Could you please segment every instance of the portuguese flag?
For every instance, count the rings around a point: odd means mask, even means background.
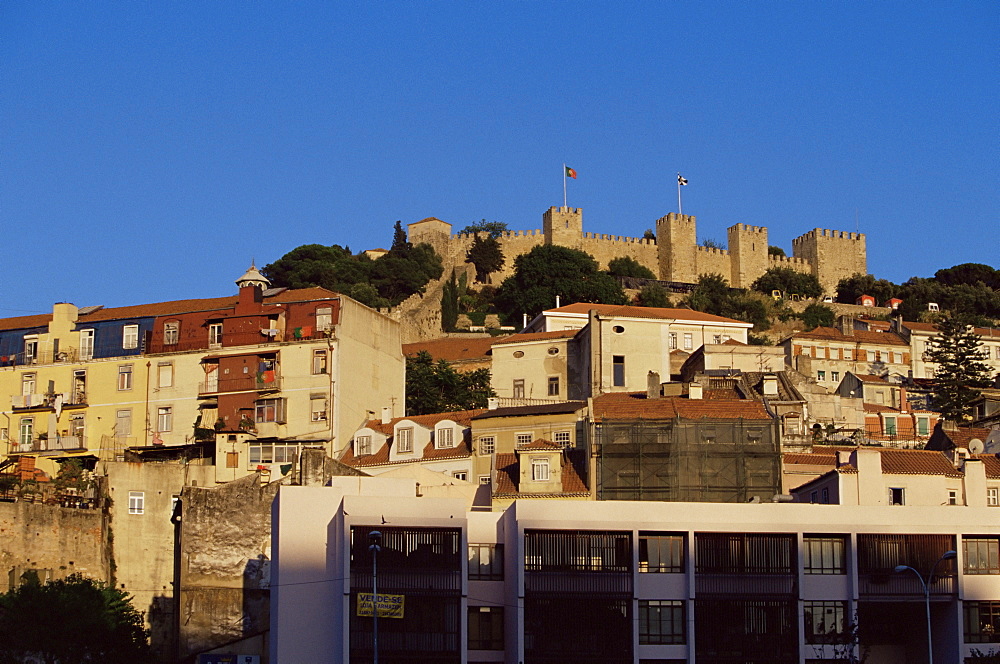
[[[570,178],[575,179],[577,178],[577,174],[575,170],[567,166],[565,168],[565,175]]]

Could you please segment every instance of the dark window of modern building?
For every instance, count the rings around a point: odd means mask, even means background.
[[[525,534],[525,570],[530,571],[550,572],[554,571],[595,572],[630,572],[632,551],[630,532],[527,530]]]
[[[504,620],[503,607],[468,606],[468,650],[504,650],[504,638],[503,634]]]
[[[625,360],[624,356],[613,356],[613,386],[625,386]]]
[[[685,536],[681,533],[639,532],[639,573],[684,573],[685,547]]]
[[[968,536],[963,538],[964,573],[977,575],[988,574],[1000,574],[1000,537],[992,536]]]
[[[806,574],[820,574],[837,575],[846,573],[845,559],[846,545],[846,536],[840,535],[807,535],[803,539],[803,546],[804,570]]]
[[[639,643],[651,645],[672,644],[682,644],[686,643],[685,634],[685,622],[684,602],[679,600],[639,600]]]
[[[469,544],[468,576],[470,580],[503,580],[503,544]]]
[[[797,566],[794,537],[784,534],[749,533],[696,533],[695,538],[696,564],[696,572],[700,574],[724,574],[728,575],[751,574],[795,574]]]
[[[1000,601],[964,601],[964,638],[967,643],[1000,643]]]
[[[811,644],[838,643],[842,641],[846,629],[847,601],[805,601],[803,605],[803,614],[805,643]]]

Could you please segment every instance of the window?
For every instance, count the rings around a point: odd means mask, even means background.
[[[722,342],[722,336],[718,334],[714,335],[713,336],[713,344],[721,344]]]
[[[128,508],[129,514],[144,514],[144,492],[140,491],[129,491],[128,498]]]
[[[161,388],[169,387],[173,387],[173,364],[170,362],[159,362],[157,369],[157,386]]]
[[[974,536],[963,538],[964,573],[969,574],[1000,574],[1000,537],[985,537]]]
[[[549,459],[545,458],[536,458],[531,460],[531,472],[533,481],[548,481],[550,478],[550,474]]]
[[[326,331],[332,328],[332,307],[320,307],[316,309],[316,328],[320,331]]]
[[[830,495],[829,488],[824,487],[821,492],[821,504],[830,504]]]
[[[463,471],[452,471],[452,477],[459,480],[466,481],[467,479],[467,472]]]
[[[495,436],[482,436],[479,438],[480,448],[480,454],[485,455],[493,454],[495,451]]]
[[[1000,360],[1000,346],[996,346],[995,349],[995,359]]]
[[[313,395],[310,399],[310,418],[312,422],[323,422],[327,421],[327,398],[323,395]]]
[[[36,373],[24,373],[22,376],[22,385],[21,392],[23,396],[29,396],[35,394],[36,384]],[[24,406],[29,406],[30,404],[26,400]]]
[[[157,414],[157,432],[168,432],[172,430],[172,407],[159,407]]]
[[[836,371],[831,371],[831,381],[839,383],[840,381],[840,372]]]
[[[845,563],[846,537],[839,535],[805,535],[803,539],[803,551],[804,570],[806,574],[837,575],[846,573]]]
[[[512,353],[513,357],[517,359],[524,357],[524,352],[519,350]]]
[[[285,423],[285,399],[281,398],[259,399],[255,405],[255,423],[261,423],[270,422],[281,423]]]
[[[525,388],[524,379],[513,379],[513,398],[525,398]]]
[[[298,457],[300,445],[292,443],[270,443],[256,444],[249,445],[249,463],[250,467],[255,467],[262,464],[281,463],[294,463]]]
[[[558,431],[554,433],[554,442],[563,446],[566,447],[570,446],[572,442],[571,435],[571,431]]]
[[[547,383],[547,392],[548,396],[559,396],[559,377],[555,376],[549,376]]]
[[[30,338],[25,338],[24,343],[24,364],[33,364],[38,356],[38,344],[37,337],[32,337]],[[88,358],[80,358],[83,359],[90,359]]]
[[[684,573],[685,547],[685,535],[678,533],[639,532],[639,573]]]
[[[483,475],[479,477],[479,484],[484,485],[489,485],[492,483],[490,475]]]
[[[820,381],[825,381],[826,377],[826,372],[822,370],[818,370],[820,371],[817,371],[817,380]]]
[[[209,344],[210,348],[217,348],[222,346],[223,336],[223,323],[211,323],[209,326]]]
[[[551,347],[547,349],[547,351],[548,355],[553,356],[558,355],[559,353],[559,348],[557,347]]]
[[[987,506],[1000,506],[1000,488],[987,488]]]
[[[884,422],[886,435],[896,435],[897,432],[896,419],[895,417],[886,416]]]
[[[693,333],[684,333],[683,338],[683,350],[691,350],[693,347]]]
[[[138,346],[139,326],[137,324],[123,325],[123,341],[122,343],[123,349],[136,349]]]
[[[1000,601],[964,601],[964,626],[965,642],[970,643],[1000,643]]]
[[[239,454],[238,452],[226,452],[226,468],[238,468]]]
[[[639,643],[652,645],[669,644],[685,644],[685,627],[684,602],[680,600],[639,600]]]
[[[366,435],[364,436],[357,436],[355,439],[356,449],[356,453],[358,456],[369,455],[372,453],[371,435]]]
[[[624,356],[613,356],[613,386],[625,386],[625,360]]]
[[[454,447],[453,429],[449,427],[443,427],[436,430],[435,437],[435,447],[438,449],[445,449]]]
[[[905,492],[903,488],[888,488],[888,497],[889,505],[905,505]]]
[[[27,417],[21,419],[19,423],[19,444],[23,447],[30,447],[33,439],[33,418]]]
[[[313,350],[312,369],[312,374],[324,374],[328,373],[327,362],[327,351],[323,349]]]
[[[867,350],[867,361],[872,362],[876,361],[876,351],[869,350],[868,352]]]
[[[409,453],[413,451],[413,427],[398,428],[395,436],[396,446],[396,453]]]
[[[179,329],[180,323],[177,321],[169,321],[164,323],[164,345],[176,345],[179,341]]]
[[[847,613],[847,603],[843,601],[805,601],[803,605],[803,613],[805,642],[809,644],[839,643],[845,632],[845,617]]]
[[[81,439],[81,446],[85,431],[85,413],[75,413],[71,415],[69,423],[69,435]]]
[[[80,330],[80,341],[79,356],[81,360],[88,360],[93,359],[94,351],[94,337],[95,331],[91,329]]]
[[[117,438],[123,438],[129,436],[131,433],[131,410],[126,409],[116,411],[116,419],[114,431]]]
[[[528,445],[532,442],[533,438],[532,433],[516,433],[515,436],[515,443],[517,447]]]
[[[504,622],[503,607],[468,606],[468,650],[504,650]]]
[[[929,418],[925,417],[917,417],[917,434],[925,436],[929,434]]]
[[[948,498],[947,505],[958,505],[958,494],[957,490],[952,490],[948,490]]]
[[[119,365],[118,370],[118,385],[117,389],[120,391],[126,391],[131,390],[133,385],[132,378],[133,365]]]
[[[668,346],[671,351],[678,348],[678,342],[677,333],[670,332],[668,336]]]
[[[469,544],[469,553],[468,575],[470,580],[503,580],[503,544]]]

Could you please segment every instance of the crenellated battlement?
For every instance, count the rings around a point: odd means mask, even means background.
[[[728,256],[730,252],[726,249],[723,249],[714,247],[696,246],[696,252],[717,255],[721,255]]]
[[[732,226],[727,230],[733,230],[742,232],[763,234],[766,235],[767,233],[767,227],[754,226],[741,223],[739,223]]]
[[[814,240],[818,238],[840,239],[856,241],[865,239],[865,234],[852,232],[816,228],[792,240],[793,245],[800,243]]]
[[[800,257],[790,256],[781,256],[769,255],[769,262],[776,263],[771,267],[800,266],[805,266],[809,264],[807,260]]]

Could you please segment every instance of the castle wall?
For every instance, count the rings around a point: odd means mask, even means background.
[[[607,269],[610,261],[620,257],[630,257],[657,274],[659,270],[656,241],[638,238],[589,233],[584,233],[579,248],[594,257],[602,270]]]
[[[663,280],[690,283],[697,281],[698,271],[696,253],[697,243],[695,217],[671,213],[656,221],[656,231],[658,247],[659,278]],[[728,277],[728,267],[723,274]]]
[[[732,285],[733,281],[732,259],[729,250],[697,246],[695,248],[696,281],[698,276],[710,274],[718,274],[722,276]]]
[[[866,251],[866,236],[862,234],[816,228],[792,240],[793,255],[807,261],[827,294],[833,295],[840,280],[851,276],[856,273],[867,274]]]
[[[797,272],[809,274],[813,272],[812,266],[809,262],[802,258],[781,256],[769,256],[768,261],[768,269],[773,268],[784,268],[791,269]]]
[[[735,287],[742,288],[750,288],[753,282],[769,268],[768,254],[768,232],[765,227],[751,226],[744,224],[737,224],[727,229],[728,249],[730,254],[731,272],[730,284]]]

